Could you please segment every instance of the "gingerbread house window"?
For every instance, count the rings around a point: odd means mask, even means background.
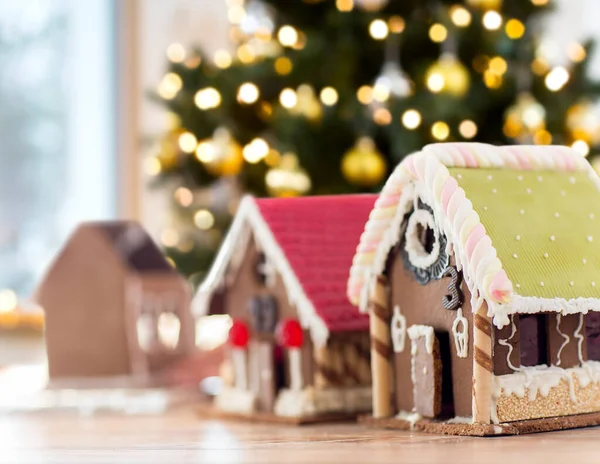
[[[587,345],[587,356],[588,360],[600,361],[600,312],[589,312],[585,317],[585,326]]]
[[[520,326],[519,330],[520,336],[520,356],[521,366],[535,366],[544,364],[548,364],[546,314],[528,314],[519,316]]]

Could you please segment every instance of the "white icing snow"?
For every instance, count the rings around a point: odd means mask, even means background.
[[[329,335],[329,331],[326,325],[316,312],[313,304],[304,291],[285,254],[277,242],[270,229],[260,213],[255,201],[252,197],[247,196],[242,201],[231,227],[223,244],[207,277],[198,290],[192,303],[192,310],[196,316],[200,316],[208,314],[212,294],[221,286],[234,256],[238,253],[240,245],[238,241],[247,234],[249,229],[253,232],[257,245],[265,254],[266,258],[273,266],[281,276],[290,302],[296,307],[302,327],[309,330],[314,344],[318,347],[325,346]]]
[[[215,399],[215,404],[218,409],[229,412],[233,412],[243,414],[251,414],[255,411],[256,401],[256,397],[254,393],[250,391],[224,386],[220,393]]]
[[[367,411],[371,409],[372,401],[372,387],[340,388],[317,389],[313,387],[307,387],[301,390],[281,389],[275,404],[274,411],[276,415],[287,417],[299,417],[325,413],[344,412],[356,412]]]
[[[472,424],[473,422],[473,418],[471,417],[467,417],[457,416],[448,420],[447,423],[452,424]]]
[[[415,412],[412,412],[400,411],[396,416],[397,419],[403,420],[409,422],[411,430],[414,429],[415,423],[422,419],[422,417],[419,413]]]
[[[586,361],[579,367],[563,369],[558,367],[545,365],[530,367],[522,367],[515,373],[492,377],[492,400],[491,411],[493,423],[498,423],[496,400],[502,396],[507,397],[514,395],[524,399],[526,392],[528,401],[534,401],[538,396],[547,397],[551,389],[557,387],[563,380],[568,382],[571,402],[577,403],[575,392],[575,381],[583,389],[591,383],[600,383],[600,361]]]
[[[400,307],[396,305],[393,310],[393,314],[391,322],[391,335],[394,352],[398,353],[403,352],[405,348],[407,331],[406,317],[402,315]]]

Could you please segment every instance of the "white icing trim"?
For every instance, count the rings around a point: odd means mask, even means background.
[[[433,346],[435,338],[434,330],[432,326],[422,325],[411,325],[408,329],[408,333],[409,337],[413,343],[411,349],[411,354],[416,354],[417,350],[416,345],[416,341],[420,338],[425,338],[425,344],[428,355],[433,353]]]
[[[469,335],[468,320],[463,316],[462,311],[462,307],[459,307],[457,311],[457,315],[453,323],[452,328],[452,332],[454,340],[456,350],[458,358],[466,358],[468,354],[468,343]],[[459,331],[459,327],[462,323],[462,331]]]
[[[562,315],[558,314],[556,318],[556,329],[560,336],[563,337],[563,342],[559,348],[558,352],[557,353],[557,359],[556,366],[560,366],[562,361],[561,360],[561,354],[563,349],[568,345],[570,341],[570,337],[566,334],[561,331],[560,328],[560,324],[562,320]]]
[[[300,323],[302,327],[309,330],[314,344],[318,347],[325,346],[329,335],[329,328],[316,312],[313,304],[307,296],[290,264],[267,224],[264,220],[255,201],[252,197],[247,196],[243,199],[227,236],[205,280],[199,288],[192,302],[192,309],[195,315],[200,316],[208,314],[212,294],[221,286],[236,250],[241,245],[237,242],[247,229],[252,230],[258,246],[280,274],[290,302],[297,310]]]
[[[506,360],[508,367],[514,371],[520,370],[520,368],[513,365],[511,361],[511,355],[514,348],[512,344],[507,341],[512,339],[516,333],[516,325],[513,318],[511,321],[511,328],[512,326],[511,335],[506,339],[499,339],[498,342],[501,346],[507,347],[508,351],[507,350]]]
[[[473,424],[473,417],[468,417],[456,416],[446,421],[448,422],[446,423],[453,424]]]
[[[232,387],[224,386],[219,394],[215,399],[215,406],[220,410],[242,414],[251,414],[255,412],[256,408],[257,397],[253,392]]]
[[[405,249],[407,252],[409,261],[416,267],[422,269],[426,269],[435,263],[439,256],[440,251],[439,236],[439,232],[432,215],[428,210],[420,209],[415,209],[408,221],[405,235],[406,239],[405,244]],[[432,250],[429,254],[421,242],[418,226],[432,229],[434,233],[434,242]],[[415,195],[415,200],[418,198]]]
[[[400,353],[404,351],[406,342],[407,331],[407,327],[406,318],[401,312],[400,306],[396,305],[393,309],[393,314],[391,322],[391,335],[393,347],[395,353]]]
[[[581,332],[582,327],[583,329],[584,319],[584,315],[580,313],[579,318],[579,323],[577,328],[574,334],[574,339],[575,337],[578,341],[578,355],[579,361],[582,365],[585,361],[583,358],[582,348],[584,340],[584,336]]]

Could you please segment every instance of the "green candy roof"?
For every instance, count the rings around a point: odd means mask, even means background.
[[[498,169],[449,168],[450,173],[464,190],[492,241],[503,267],[512,283],[516,294],[529,297],[572,299],[580,297],[600,298],[600,193],[585,172],[535,171],[521,171]]]

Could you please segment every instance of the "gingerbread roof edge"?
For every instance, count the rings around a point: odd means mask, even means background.
[[[540,182],[534,189],[541,186],[545,170],[549,178],[554,176],[581,187],[574,195],[582,195],[581,191],[599,193],[600,180],[588,161],[570,148],[557,146],[522,146],[500,147],[477,143],[446,143],[429,145],[419,152],[410,155],[398,165],[386,183],[369,217],[353,260],[347,290],[349,299],[366,313],[370,286],[374,278],[383,271],[391,247],[398,242],[402,221],[418,197],[432,207],[435,224],[448,238],[447,251],[453,250],[458,267],[463,270],[472,298],[473,309],[477,310],[485,300],[488,306],[488,314],[499,328],[509,323],[509,314],[554,311],[564,313],[584,313],[590,310],[600,311],[600,292],[595,289],[595,282],[592,278],[583,292],[576,282],[566,282],[565,287],[551,289],[538,279],[539,296],[520,287],[519,280],[514,281],[516,267],[508,259],[518,258],[516,253],[507,255],[505,240],[498,240],[499,235],[511,229],[488,212],[488,204],[477,201],[485,181],[498,178],[526,179],[530,176]],[[600,247],[590,247],[589,258],[574,258],[567,264],[574,269],[578,264],[600,260]],[[500,191],[494,200],[503,208]],[[574,243],[573,238],[567,235],[566,243],[570,246]],[[555,207],[548,200],[546,209]],[[548,235],[549,242],[555,240],[554,235]],[[592,243],[592,235],[587,235],[587,241]],[[544,272],[550,271],[547,260]],[[490,187],[490,191],[496,194],[498,189]],[[536,196],[528,187],[526,193]],[[550,256],[545,252],[541,261]],[[596,272],[593,264],[588,271]],[[521,219],[526,216],[521,208]],[[600,270],[597,281],[600,288]],[[558,219],[559,213],[552,209]]]

